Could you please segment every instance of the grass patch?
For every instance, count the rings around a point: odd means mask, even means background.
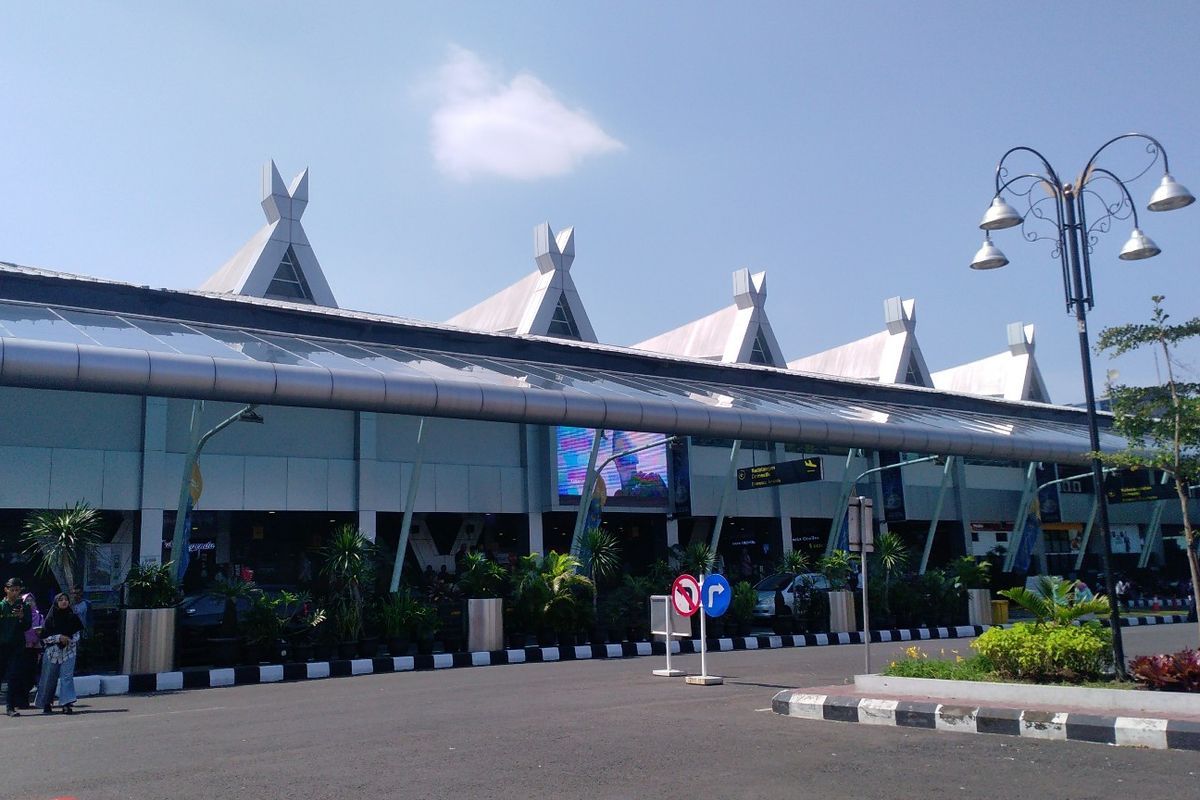
[[[991,662],[984,655],[961,656],[957,650],[940,649],[938,657],[932,657],[918,646],[912,646],[905,649],[905,657],[891,662],[880,673],[886,676],[897,677],[990,682],[1032,685],[1067,686],[1089,688],[1145,691],[1147,687],[1131,681],[1121,682],[1112,679],[1101,679],[1076,682],[1022,680],[1004,676],[996,672]]]

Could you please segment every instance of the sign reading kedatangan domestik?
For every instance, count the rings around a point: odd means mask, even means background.
[[[737,488],[741,490],[763,488],[777,485],[817,481],[822,480],[822,463],[820,458],[808,458],[801,460],[796,460],[766,465],[738,468],[737,473]]]

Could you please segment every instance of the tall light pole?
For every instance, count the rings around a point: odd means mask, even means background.
[[[1122,260],[1139,260],[1156,256],[1162,251],[1140,229],[1137,211],[1126,184],[1140,178],[1162,158],[1163,175],[1146,208],[1151,211],[1166,211],[1189,206],[1196,198],[1171,177],[1165,148],[1153,137],[1139,133],[1127,133],[1109,140],[1092,155],[1074,183],[1064,183],[1044,155],[1024,145],[1008,150],[997,164],[993,199],[979,226],[986,232],[984,242],[969,266],[982,270],[1004,267],[1009,261],[991,241],[991,231],[1020,226],[1026,241],[1053,241],[1052,256],[1060,260],[1067,311],[1074,313],[1077,323],[1091,452],[1097,454],[1100,446],[1086,315],[1094,305],[1089,257],[1100,233],[1108,232],[1114,220],[1133,218],[1133,230],[1118,256]],[[1106,592],[1109,602],[1115,666],[1118,677],[1126,677],[1119,611],[1111,565],[1111,542],[1101,460],[1093,455],[1091,473],[1096,494]],[[1139,172],[1124,179],[1097,164],[1098,157],[1112,144],[1126,140],[1142,140],[1151,161]],[[1017,153],[1034,157],[1036,169],[1011,176],[1006,161]],[[1087,220],[1085,197],[1102,204],[1103,214],[1090,226]],[[1005,199],[1006,194],[1028,207],[1023,215]],[[1053,235],[1042,235],[1034,227],[1044,222]],[[1104,190],[1118,190],[1116,202],[1104,195]]]

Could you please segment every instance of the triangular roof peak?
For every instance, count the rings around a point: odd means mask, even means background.
[[[748,268],[743,268],[733,272],[733,280],[735,304],[739,309],[756,308],[764,308],[766,297],[766,275],[765,271],[751,275]]]
[[[1005,351],[988,357],[933,373],[934,384],[937,389],[1023,401],[1050,402],[1050,397],[1034,356],[1035,343],[1034,326],[1015,321],[1007,326],[1008,347]]]
[[[269,298],[336,308],[337,304],[305,233],[300,220],[308,204],[308,168],[297,175],[290,185],[285,185],[273,160],[263,167],[261,205],[268,222],[227,262],[199,287],[203,291]]]
[[[898,296],[884,300],[885,330],[846,344],[789,362],[787,367],[797,371],[876,381],[888,384],[902,384],[932,387],[932,379],[915,334],[916,320],[915,299],[904,300]]]
[[[704,317],[634,345],[634,348],[680,356],[704,358],[730,363],[751,363],[782,367],[785,361],[782,351],[774,334],[765,310],[766,290],[766,272],[752,274],[746,267],[733,272],[733,304]]]
[[[506,333],[541,335],[597,342],[596,336],[570,272],[575,256],[574,229],[570,226],[555,234],[547,222],[534,227],[534,258],[536,270],[498,293],[448,320],[449,324],[471,329]]]

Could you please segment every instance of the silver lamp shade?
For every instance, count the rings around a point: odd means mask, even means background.
[[[978,226],[984,230],[1001,230],[1019,225],[1022,221],[1021,215],[1001,197],[997,196],[993,200]]]
[[[1194,202],[1195,198],[1185,187],[1175,181],[1170,174],[1164,174],[1160,184],[1153,193],[1147,207],[1151,211],[1167,211],[1184,207]]]
[[[977,252],[971,262],[970,267],[977,270],[988,270],[1002,267],[1009,263],[1008,258],[991,242],[990,237],[986,237],[981,247]]]
[[[1129,261],[1146,259],[1158,255],[1161,251],[1157,245],[1138,228],[1134,228],[1129,238],[1123,247],[1119,255],[1119,259]]]

